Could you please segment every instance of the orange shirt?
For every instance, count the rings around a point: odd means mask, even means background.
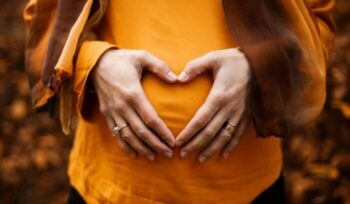
[[[249,203],[260,193],[272,184],[280,174],[282,162],[280,139],[272,137],[265,139],[257,138],[252,124],[250,124],[240,143],[227,159],[216,156],[203,164],[199,164],[196,159],[196,154],[181,160],[177,148],[174,157],[170,159],[159,156],[153,163],[141,158],[133,159],[119,148],[109,130],[102,115],[98,112],[98,107],[94,106],[91,110],[91,117],[87,120],[81,119],[78,125],[69,167],[69,174],[72,185],[77,188],[88,203],[217,203]],[[98,30],[102,41],[95,41],[85,42],[78,56],[76,76],[78,82],[87,75],[96,62],[99,56],[107,49],[113,46],[128,49],[140,49],[148,51],[166,62],[175,73],[179,74],[187,62],[213,50],[225,49],[237,46],[229,33],[224,17],[221,0],[166,1],[162,0],[143,1],[139,0],[112,0],[109,5],[104,21]],[[212,85],[212,79],[209,73],[200,76],[192,82],[185,84],[168,84],[162,81],[152,74],[146,73],[142,79],[142,85],[149,100],[164,121],[175,135],[179,133],[203,103]],[[84,90],[85,80],[83,83],[75,84],[75,90],[81,97]],[[78,109],[82,104],[82,98],[78,102]],[[95,57],[90,57],[93,52]],[[86,100],[96,100],[90,98]]]

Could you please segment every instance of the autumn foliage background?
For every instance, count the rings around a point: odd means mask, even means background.
[[[0,0],[0,131],[0,203],[65,203],[69,185],[66,173],[69,151],[71,147],[73,136],[66,136],[61,134],[56,121],[44,114],[38,115],[33,113],[30,103],[30,93],[27,79],[24,69],[24,30],[21,16],[26,0]],[[308,127],[303,134],[294,136],[284,141],[285,171],[288,199],[292,203],[350,203],[350,59],[350,0],[338,0],[335,10],[335,19],[338,27],[333,59],[328,71],[328,97],[324,110],[316,122]]]

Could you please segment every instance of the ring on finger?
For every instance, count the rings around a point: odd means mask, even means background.
[[[125,123],[119,126],[115,126],[113,130],[113,132],[116,134],[114,135],[118,135],[122,129],[128,126],[128,123]]]
[[[228,131],[231,135],[233,134],[237,126],[238,125],[234,125],[228,122],[227,122],[225,126],[224,125],[224,130]]]

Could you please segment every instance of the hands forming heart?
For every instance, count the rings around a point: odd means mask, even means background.
[[[176,139],[176,146],[183,146],[180,153],[181,157],[185,157],[190,154],[205,148],[200,153],[198,159],[201,163],[208,159],[221,150],[222,156],[227,157],[237,144],[247,125],[248,116],[244,115],[246,107],[246,101],[250,77],[249,65],[243,53],[236,49],[228,49],[209,52],[201,57],[189,62],[179,76],[178,80],[182,83],[188,82],[200,74],[207,71],[211,71],[214,79],[214,83],[210,92],[204,103],[199,109],[184,129],[180,133]],[[226,125],[231,126],[231,130],[223,127]]]
[[[170,70],[166,63],[145,51],[120,49],[107,51],[102,57],[92,72],[92,78],[98,97],[101,111],[105,118],[110,129],[114,132],[115,128],[128,124],[131,128],[126,128],[114,135],[120,147],[134,157],[140,154],[151,160],[155,160],[155,152],[163,155],[169,158],[173,156],[173,146],[181,147],[180,153],[181,157],[186,157],[191,154],[198,153],[198,161],[202,163],[221,151],[222,156],[226,158],[238,143],[248,123],[248,118],[246,113],[246,100],[249,86],[250,76],[249,64],[243,53],[236,49],[229,49],[213,51],[189,62],[178,77]],[[142,73],[144,69],[151,71],[163,80],[169,83],[179,82],[186,83],[192,80],[202,73],[208,71],[213,74],[214,82],[211,90],[206,100],[186,126],[175,139],[171,132],[160,118],[145,96],[140,81]]]

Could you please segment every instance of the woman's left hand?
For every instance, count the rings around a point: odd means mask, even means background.
[[[176,139],[176,146],[184,146],[180,152],[181,157],[185,157],[194,152],[201,151],[198,157],[198,161],[202,163],[217,153],[221,151],[222,156],[226,158],[233,149],[238,143],[239,139],[246,128],[248,118],[245,113],[247,96],[250,78],[250,69],[249,64],[244,54],[235,48],[215,51],[212,51],[200,57],[189,62],[179,76],[177,81],[185,83],[190,81],[200,74],[206,71],[211,71],[213,75],[214,81],[212,88],[204,103],[199,109],[194,116],[186,126],[179,134]]]

